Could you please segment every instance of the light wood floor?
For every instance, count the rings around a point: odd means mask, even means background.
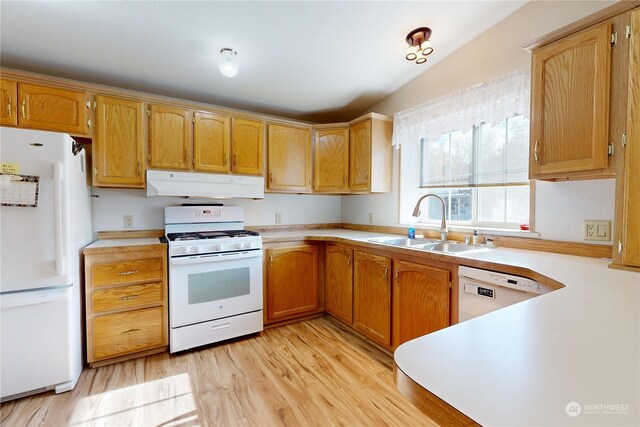
[[[0,423],[3,427],[33,425],[56,426],[194,426],[198,425],[243,426],[385,426],[437,425],[404,399],[393,383],[391,357],[351,334],[326,317],[265,330],[258,335],[171,356],[167,353],[84,371],[75,390],[58,395],[51,392],[5,403],[0,406]]]

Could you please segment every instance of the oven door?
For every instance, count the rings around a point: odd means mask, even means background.
[[[179,257],[170,258],[169,277],[170,323],[173,328],[245,313],[262,310],[263,306],[262,261],[262,250]]]

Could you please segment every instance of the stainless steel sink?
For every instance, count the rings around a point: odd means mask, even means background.
[[[392,237],[381,237],[381,238],[368,239],[369,242],[402,247],[407,247],[413,249],[446,253],[457,253],[484,249],[484,247],[476,245],[472,245],[453,241],[447,241],[443,242],[435,239],[417,238],[413,239]]]
[[[376,243],[389,245],[396,246],[413,247],[419,245],[431,244],[440,242],[438,240],[422,238],[418,238],[410,239],[406,238],[386,237],[377,238],[367,240],[372,243]]]

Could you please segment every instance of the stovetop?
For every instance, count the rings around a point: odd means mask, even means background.
[[[245,237],[258,237],[259,233],[252,231],[240,229],[242,230],[221,230],[211,231],[189,232],[168,233],[166,238],[170,241],[206,240],[207,239],[225,239]]]

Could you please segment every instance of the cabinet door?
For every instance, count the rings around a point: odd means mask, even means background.
[[[339,193],[348,191],[349,151],[349,130],[346,126],[345,128],[337,128],[315,129],[315,136],[314,159],[314,192]]]
[[[349,160],[350,164],[349,171],[349,187],[351,192],[366,192],[370,190],[371,160],[371,120],[367,119],[350,127],[350,151]]]
[[[198,112],[194,114],[194,134],[193,138],[194,160],[194,169],[198,171],[227,173],[229,170],[229,156],[231,135],[230,118],[231,117],[219,114]]]
[[[390,286],[391,260],[388,258],[371,254],[355,251],[354,256],[354,328],[381,345],[390,346],[391,326],[391,290]]]
[[[606,168],[608,160],[609,108],[611,49],[610,38],[610,24],[605,23],[562,39],[534,51],[532,58],[532,94],[530,172],[530,178],[542,178],[549,174],[578,171],[586,171]]]
[[[231,170],[233,173],[254,175],[263,175],[263,161],[264,131],[263,122],[257,121],[233,118],[232,123],[232,161]]]
[[[144,149],[144,105],[143,101],[130,100],[100,95],[96,97],[97,110],[96,125],[96,136],[92,145],[92,153],[94,169],[93,180],[93,186],[118,187],[135,187],[144,188],[145,184]]]
[[[627,142],[625,160],[622,237],[622,264],[629,266],[640,267],[640,173],[637,173],[640,169],[640,9],[635,9],[631,14],[631,28],[634,33],[631,38],[631,50],[629,72],[629,95],[627,111]]]
[[[269,249],[266,251],[267,273],[267,321],[282,320],[316,312],[319,308],[318,263],[317,247],[312,245],[301,245],[299,246]]]
[[[401,261],[396,261],[395,266],[393,297],[393,346],[396,347],[405,342],[415,338],[449,326],[450,274],[448,270]]]
[[[64,132],[75,134],[86,134],[88,129],[87,113],[89,100],[86,92],[67,89],[63,89],[24,83],[18,83],[19,104],[20,102],[19,125],[30,128]]]
[[[9,80],[0,79],[0,125],[10,125],[14,126],[18,123],[16,107],[17,101],[17,82]]]
[[[353,324],[353,268],[352,266],[353,250],[330,244],[329,244],[326,246],[325,269],[325,297],[326,311],[338,318],[349,324]]]
[[[192,124],[191,113],[189,110],[157,105],[151,105],[150,112],[150,145],[149,150],[150,154],[149,163],[149,167],[153,169],[164,169],[189,170],[191,165]]]
[[[311,142],[309,129],[282,125],[270,124],[268,128],[268,177],[267,188],[271,190],[288,192],[305,193],[311,192]]]

